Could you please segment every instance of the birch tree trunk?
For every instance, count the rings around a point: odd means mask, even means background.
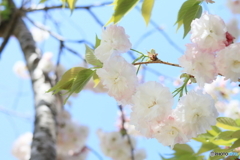
[[[45,92],[51,88],[51,81],[46,73],[43,72],[38,66],[41,56],[40,52],[37,48],[34,40],[30,32],[20,16],[15,23],[16,24],[15,28],[12,33],[18,40],[25,58],[27,66],[29,71],[35,98],[35,117],[33,139],[31,149],[31,160],[56,160],[56,149],[55,145],[56,137],[56,118],[57,108],[56,97],[50,94]],[[4,34],[9,27],[11,23],[4,22],[4,26],[1,26],[1,19],[0,22],[0,28],[3,29],[0,36],[4,38]],[[11,4],[13,1],[11,0]]]
[[[35,45],[33,38],[30,32],[22,19],[19,19],[15,28],[14,33],[15,36],[18,40],[24,55],[27,64],[31,79],[35,97],[35,114],[34,131],[32,144],[31,149],[31,160],[56,160],[56,151],[55,147],[56,135],[56,107],[55,103],[56,101],[56,97],[50,94],[45,92],[51,88],[51,82],[48,76],[42,70],[37,67],[40,59],[40,54],[38,50]]]

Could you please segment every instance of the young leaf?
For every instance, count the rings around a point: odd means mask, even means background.
[[[38,3],[41,4],[39,3],[44,3],[49,0],[42,0]]]
[[[100,40],[96,34],[95,47],[94,46],[95,50],[100,44],[101,42],[101,38]]]
[[[212,130],[208,130],[207,132],[214,136],[217,136],[220,132],[221,134],[221,130],[216,126],[211,126],[212,128]]]
[[[95,57],[94,52],[91,48],[86,45],[85,44],[86,50],[85,54],[85,58],[87,62],[87,63],[91,64],[95,66],[102,67],[102,65],[103,65],[101,61],[100,61]]]
[[[93,75],[94,71],[90,69],[85,69],[81,71],[80,71],[77,75],[76,79],[73,84],[71,90],[73,91],[71,92],[78,93],[84,88],[84,87],[91,78]]]
[[[146,23],[147,26],[150,20],[151,16],[151,15],[155,0],[144,0],[142,5],[141,12],[144,19]]]
[[[183,38],[185,38],[186,34],[187,35],[191,28],[191,23],[195,18],[199,18],[201,16],[202,12],[202,6],[197,3],[191,7],[186,13],[183,19],[184,30],[184,34]]]
[[[194,153],[193,149],[188,145],[186,144],[176,144],[173,149],[173,150],[177,151],[175,153],[175,155],[178,155],[179,152],[179,154],[182,153]]]
[[[237,124],[233,119],[226,117],[218,117],[217,120],[217,126],[223,128],[223,129],[234,130],[240,130],[240,126],[238,125]]]
[[[176,22],[174,23],[177,24],[178,24],[177,30],[180,28],[183,23],[183,20],[187,12],[190,8],[196,4],[200,4],[201,3],[200,1],[192,0],[188,0],[184,2],[181,7],[178,13],[178,17]]]
[[[72,13],[75,7],[75,3],[76,5],[77,0],[66,0],[70,9],[71,9],[71,11]]]
[[[94,89],[100,82],[99,76],[96,74],[96,70],[93,74],[93,79],[95,86],[94,84]]]
[[[86,69],[82,67],[75,67],[73,68],[72,68],[65,72],[58,83],[46,92],[49,92],[54,91],[53,95],[54,94],[55,94],[62,90],[70,90],[75,79],[77,75],[80,71]]]
[[[112,16],[109,21],[108,21],[106,25],[107,25],[113,22],[114,23],[116,23],[120,21],[124,15],[128,13],[137,3],[138,2],[140,1],[138,0],[115,0],[113,4],[114,6],[114,10],[115,10]]]
[[[65,94],[68,94],[67,98],[64,100],[64,104],[65,104],[70,96],[74,93],[79,93],[84,87],[91,78],[94,72],[95,71],[93,71],[90,69],[84,69],[79,72],[78,73],[71,87],[71,89]]]
[[[233,149],[240,147],[240,139],[236,140],[230,148]]]
[[[219,148],[218,146],[212,143],[203,143],[197,153],[198,154],[200,154],[214,149]]]

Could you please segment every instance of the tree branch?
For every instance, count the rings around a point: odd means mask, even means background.
[[[176,64],[163,61],[159,60],[154,61],[142,62],[134,63],[133,65],[147,64],[154,63],[159,63],[163,64],[177,67],[182,67],[180,65]]]
[[[180,68],[182,67],[178,64],[171,63],[160,60],[155,60],[157,61],[153,61],[143,62],[133,63],[133,65],[149,64],[158,63],[172,66],[176,67],[180,67]],[[222,74],[218,73],[218,75],[223,76]],[[240,82],[240,79],[238,79],[238,82]],[[193,77],[195,76],[190,75]]]
[[[129,134],[128,135],[127,131],[124,125],[126,121],[125,120],[125,116],[123,110],[122,105],[118,105],[118,107],[121,113],[122,127],[121,132],[122,134],[127,136],[129,145],[130,145],[131,153],[131,160],[134,160],[134,150]]]
[[[57,6],[45,7],[33,9],[31,8],[24,8],[23,11],[26,12],[42,11],[46,11],[56,9],[63,9],[63,5],[59,5]],[[113,2],[105,2],[103,3],[90,5],[82,6],[75,6],[75,9],[87,9],[92,8],[99,7],[111,4]],[[69,9],[67,6],[65,7]]]

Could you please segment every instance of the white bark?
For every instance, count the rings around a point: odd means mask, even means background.
[[[34,131],[32,144],[31,149],[32,147],[31,154],[31,160],[56,160],[56,151],[55,147],[56,135],[56,97],[50,94],[44,93],[51,88],[51,82],[47,75],[43,73],[43,71],[37,67],[40,59],[40,54],[36,47],[32,36],[30,32],[22,19],[19,19],[16,26],[14,33],[19,42],[23,52],[29,71],[35,96],[35,109],[36,113],[35,114]]]

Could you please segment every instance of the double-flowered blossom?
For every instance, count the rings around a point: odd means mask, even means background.
[[[97,74],[100,78],[102,83],[108,90],[108,94],[113,97],[119,102],[122,104],[126,104],[130,102],[131,98],[135,91],[138,81],[136,74],[136,68],[131,64],[126,61],[123,57],[119,56],[113,56],[107,60],[104,64],[103,62],[103,68],[101,68],[97,70]]]
[[[118,54],[127,52],[131,47],[132,45],[129,40],[129,37],[125,32],[124,28],[120,26],[114,25],[110,25],[110,26],[105,29],[105,30],[103,29],[102,33],[102,37],[100,45],[96,48],[94,52],[96,57],[101,61],[104,62],[113,54]]]
[[[238,24],[238,20],[235,18],[231,19],[227,24],[227,27],[228,31],[231,35],[237,39],[239,36],[240,32],[239,31]]]
[[[161,143],[165,146],[169,146],[172,148],[176,143],[180,143],[180,144],[188,142],[190,139],[185,134],[182,128],[182,123],[179,119],[179,118],[173,115],[171,115],[158,125],[156,125],[153,129],[153,137],[155,138]]]
[[[199,134],[205,133],[207,129],[208,130],[211,129],[211,125],[216,125],[216,118],[218,117],[218,113],[215,107],[214,102],[214,101],[211,96],[207,94],[203,94],[202,92],[198,91],[192,91],[194,90],[187,92],[187,95],[181,98],[176,109],[175,113],[180,120],[182,122],[184,131],[189,138],[195,137]]]
[[[200,87],[203,87],[205,83],[211,83],[215,78],[217,74],[217,70],[215,66],[215,61],[214,63],[215,58],[214,55],[206,52],[204,52],[198,49],[196,45],[192,44],[187,44],[186,47],[187,48],[185,54],[179,58],[179,63],[182,68],[183,66],[183,71],[189,74],[194,76],[196,78],[197,82]]]
[[[198,19],[196,19],[192,21],[191,26],[191,38],[192,42],[196,44],[198,47],[200,49],[207,52],[214,52],[223,49],[228,43],[226,36],[227,30],[227,28],[224,22],[219,16],[206,13],[205,13]]]
[[[234,82],[237,82],[239,77],[240,77],[240,43],[235,43],[218,52],[217,54],[216,61],[216,65],[218,69],[218,72],[223,75],[228,79],[229,79]]]
[[[161,84],[153,81],[150,81],[143,84],[138,87],[135,94],[132,99],[133,104],[130,123],[136,126],[136,129],[140,131],[142,135],[146,136],[147,137],[152,137],[152,127],[159,123],[167,116],[171,113],[171,108],[173,104],[173,97],[169,89]]]
[[[123,136],[120,132],[104,132],[100,130],[97,133],[100,140],[100,147],[103,153],[107,156],[115,160],[131,160],[131,145],[130,147],[128,136],[126,135]],[[130,137],[131,144],[134,150],[133,152],[134,156],[134,160],[143,160],[147,157],[146,156],[145,150],[141,149],[136,149],[136,140],[132,137]]]

